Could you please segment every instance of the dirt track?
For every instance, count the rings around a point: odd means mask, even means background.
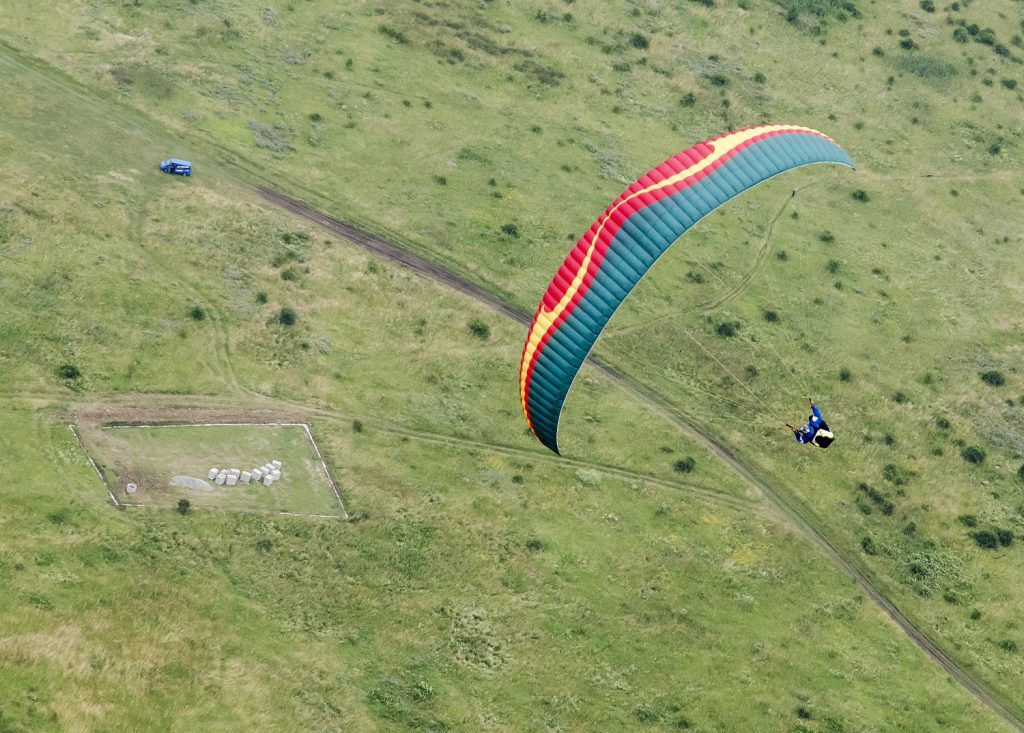
[[[774,506],[781,518],[805,536],[847,573],[899,628],[954,679],[1012,727],[1024,733],[1024,717],[1015,705],[1004,703],[986,683],[974,677],[945,653],[927,634],[918,628],[873,582],[857,565],[832,544],[813,518],[795,502],[774,489],[755,474],[726,446],[654,391],[591,355],[587,361],[633,396],[654,408],[673,422],[684,432],[713,452]],[[509,317],[525,325],[530,323],[530,316],[469,281],[439,266],[349,224],[314,210],[301,202],[267,188],[259,188],[260,193],[266,200],[364,248],[489,305]]]

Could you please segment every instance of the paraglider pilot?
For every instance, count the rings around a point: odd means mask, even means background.
[[[790,426],[798,443],[805,444],[811,444],[821,448],[826,448],[834,441],[834,435],[830,430],[821,413],[812,398],[808,398],[812,413],[806,423],[797,428]]]

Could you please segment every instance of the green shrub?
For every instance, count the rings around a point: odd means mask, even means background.
[[[951,426],[949,420],[943,417],[936,418],[936,424],[939,429],[944,430],[949,430]]]
[[[971,534],[977,545],[985,549],[996,549],[999,545],[999,541],[997,535],[993,532],[989,530],[982,530]]]
[[[985,451],[979,447],[975,446],[969,446],[962,449],[961,454],[962,458],[968,462],[976,465],[982,463],[986,457]]]
[[[177,506],[177,510],[180,514],[184,515],[188,514],[191,510],[191,502],[187,498],[183,498],[178,501]]]
[[[490,328],[486,323],[479,319],[473,319],[468,326],[470,333],[477,338],[484,340],[488,339],[490,335]]]
[[[676,461],[673,465],[673,470],[679,473],[689,473],[693,471],[695,467],[695,459],[691,457],[687,457]]]
[[[68,380],[76,380],[81,377],[81,373],[77,366],[70,364],[64,364],[58,368],[57,373],[60,378]]]
[[[973,528],[977,526],[977,519],[975,515],[967,514],[962,514],[957,517],[957,519],[960,523],[969,528]]]
[[[770,309],[765,309],[763,312],[763,316],[765,321],[773,323],[778,322],[780,319],[778,312]]]
[[[1010,546],[1013,542],[1015,538],[1014,534],[1011,530],[1005,529],[997,529],[996,532],[1000,545],[1005,546]]]
[[[858,189],[853,191],[851,195],[853,199],[859,202],[865,203],[870,200],[870,196],[864,189]]]
[[[291,307],[285,306],[280,311],[278,317],[278,321],[281,325],[288,326],[294,325],[298,319],[297,313]]]
[[[826,268],[829,273],[834,274],[838,273],[840,266],[840,261],[832,259],[827,262]]]
[[[908,403],[909,399],[907,395],[901,391],[896,391],[892,396],[892,400],[898,404],[903,404]]]
[[[983,373],[980,376],[984,383],[994,386],[1001,386],[1005,384],[1005,378],[1003,374],[996,370],[991,370]]]
[[[648,49],[650,44],[649,39],[641,33],[633,33],[630,38],[630,45],[637,49],[644,50]]]
[[[528,550],[533,551],[539,551],[544,549],[545,545],[544,541],[539,538],[532,537],[527,540],[525,545]]]
[[[735,323],[721,322],[716,327],[716,332],[719,336],[728,338],[735,336],[739,328],[739,324],[734,322]]]
[[[693,107],[696,102],[696,98],[693,92],[687,92],[681,99],[679,104],[683,107]]]
[[[362,433],[364,429],[364,426],[361,420],[355,418],[352,423],[352,428],[353,432],[358,433]]]
[[[850,369],[844,367],[840,369],[839,374],[839,379],[844,382],[850,382],[852,379],[852,374]]]
[[[865,536],[861,541],[861,546],[864,553],[868,555],[877,555],[878,551],[872,538]]]
[[[512,223],[506,223],[501,226],[501,232],[506,235],[515,238],[519,237],[519,232],[516,224]]]
[[[387,36],[400,44],[405,45],[409,43],[408,39],[401,31],[382,24],[378,29],[380,33]]]
[[[1018,645],[1014,640],[1004,639],[999,642],[999,647],[1005,651],[1013,653],[1018,650]]]
[[[270,551],[273,546],[273,542],[271,538],[263,537],[257,541],[256,546],[258,550],[265,553]]]
[[[266,292],[260,291],[256,293],[255,299],[258,304],[266,304],[268,301],[268,297]]]
[[[189,315],[192,319],[196,321],[200,321],[204,320],[206,315],[204,309],[201,307],[196,305],[189,308]]]

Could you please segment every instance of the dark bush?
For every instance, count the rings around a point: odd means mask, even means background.
[[[1019,480],[1023,482],[1024,482],[1024,464],[1022,464],[1019,468],[1017,474]]]
[[[785,250],[781,250],[776,253],[777,260],[784,261],[788,260],[788,255]]]
[[[708,78],[712,85],[720,87],[726,87],[729,83],[729,78],[723,74],[717,73],[709,76]]]
[[[999,642],[999,647],[1004,650],[1008,652],[1015,653],[1018,649],[1018,645],[1014,640],[1004,639]]]
[[[810,720],[813,716],[811,710],[807,706],[801,705],[796,708],[795,712],[798,718],[805,720]]]
[[[317,112],[313,112],[309,116],[310,121],[317,123],[321,122],[323,119],[321,114]]]
[[[474,336],[482,340],[488,339],[490,335],[490,328],[486,323],[478,319],[473,319],[468,326],[470,333]]]
[[[951,425],[948,419],[942,417],[936,418],[936,424],[939,429],[946,430],[950,429]]]
[[[287,281],[295,281],[299,280],[301,276],[299,270],[296,268],[291,266],[284,269],[281,273],[281,279]]]
[[[915,50],[919,47],[913,39],[909,38],[903,38],[899,43],[900,47],[906,50]]]
[[[753,77],[753,81],[758,84],[764,84],[766,81],[766,76],[761,72],[755,72]]]
[[[700,273],[695,273],[691,271],[688,271],[685,277],[687,281],[696,284],[703,284],[705,280],[704,276]]]
[[[206,315],[204,309],[199,306],[192,306],[189,311],[189,315],[192,319],[196,321],[200,321],[204,320]]]
[[[185,515],[189,513],[191,509],[191,502],[187,498],[183,498],[178,501],[177,506],[177,510],[180,514]]]
[[[355,419],[352,423],[352,428],[353,432],[358,433],[362,433],[364,429],[364,425],[359,419]]]
[[[683,107],[693,107],[696,102],[696,96],[691,92],[687,92],[681,99],[679,104]]]
[[[266,292],[260,291],[256,293],[255,299],[258,304],[266,304],[268,301],[268,297]]]
[[[81,373],[77,366],[70,364],[64,364],[58,368],[57,373],[60,378],[70,380],[76,380],[81,377]]]
[[[987,549],[993,549],[998,547],[999,543],[998,537],[994,532],[987,530],[983,530],[970,534],[973,538],[978,546]]]
[[[691,457],[687,457],[676,461],[673,465],[673,470],[679,473],[689,473],[693,471],[695,467],[695,459]]]
[[[890,463],[883,466],[883,478],[897,486],[906,485],[909,481],[913,474],[910,470]]]
[[[980,376],[984,383],[994,386],[1001,386],[1005,384],[1005,378],[1003,374],[996,370],[991,370],[983,373]]]
[[[630,38],[630,45],[637,49],[644,50],[649,48],[649,39],[641,33],[633,33]]]
[[[739,327],[739,323],[730,323],[724,322],[718,324],[716,328],[716,332],[719,336],[728,338],[736,335]]]
[[[773,323],[778,322],[780,319],[778,312],[766,308],[763,312],[763,316],[765,321]]]
[[[877,555],[878,553],[877,549],[871,537],[863,537],[861,543],[862,549],[865,554],[870,555]]]
[[[824,243],[829,244],[833,243],[835,240],[834,234],[826,230],[819,234],[819,240]]]
[[[1001,79],[1001,85],[1010,90],[1016,89],[1017,85],[1017,81],[1012,79]]]
[[[894,436],[890,433],[886,433],[883,437],[883,442],[888,446],[893,446],[896,444],[896,440]]]
[[[1007,529],[997,529],[996,532],[1000,545],[1005,546],[1010,546],[1013,542],[1015,537],[1012,531]]]
[[[271,538],[263,537],[257,541],[256,546],[258,550],[265,553],[270,551],[273,546],[273,542]]]
[[[448,182],[446,177],[441,175],[436,175],[436,173],[433,177],[434,182],[442,186],[446,186]]]
[[[986,454],[984,450],[976,446],[970,446],[964,448],[961,452],[961,456],[968,462],[976,465],[981,463],[985,460]]]
[[[294,325],[298,319],[297,313],[291,307],[285,306],[279,311],[278,320],[281,325],[288,326]]]
[[[998,155],[1001,151],[1001,146],[997,143],[993,143],[988,147],[987,152],[991,155]]]
[[[519,232],[516,224],[512,223],[506,223],[501,226],[501,232],[506,235],[515,238],[519,237]]]
[[[853,191],[851,195],[853,199],[859,202],[865,203],[870,200],[870,196],[864,189],[858,189]]]
[[[933,0],[920,0],[919,4],[922,10],[929,13],[935,13],[935,5]]]
[[[884,50],[881,47],[878,46],[874,47],[872,51],[873,55],[874,55],[878,57],[883,57],[885,54]]]
[[[981,611],[978,609],[973,609],[969,616],[971,620],[979,620],[982,615]]]
[[[532,537],[527,540],[525,545],[528,550],[533,551],[539,551],[544,549],[545,543],[540,538]]]
[[[838,273],[840,266],[840,261],[833,259],[828,261],[826,268],[829,273],[834,274]]]
[[[969,528],[973,528],[977,526],[977,519],[975,515],[966,514],[962,514],[957,517],[957,519],[960,523]]]
[[[407,37],[400,31],[383,24],[378,27],[379,32],[387,36],[400,44],[407,45],[408,41]]]
[[[844,367],[840,369],[839,375],[839,379],[844,382],[850,382],[852,379],[852,374],[850,369]]]
[[[516,474],[512,476],[511,480],[513,484],[520,485],[524,484],[524,476],[520,474]]]
[[[901,391],[896,391],[892,396],[892,400],[898,404],[903,404],[908,403],[909,399],[907,395]]]

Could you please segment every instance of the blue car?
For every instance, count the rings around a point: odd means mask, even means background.
[[[161,170],[168,173],[187,176],[191,176],[192,172],[192,167],[191,162],[175,158],[171,158],[163,161],[160,165]]]

